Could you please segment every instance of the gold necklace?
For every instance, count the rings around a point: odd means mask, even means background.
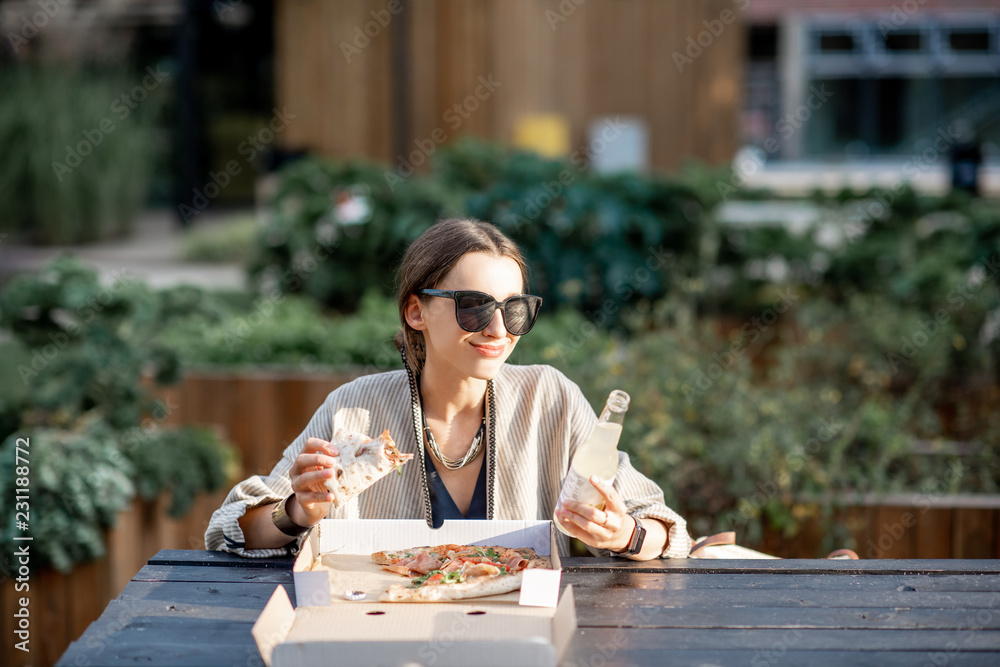
[[[418,398],[420,402],[421,420],[428,448],[432,456],[450,470],[457,470],[474,461],[483,448],[486,421],[485,414],[469,449],[461,459],[452,459],[443,454],[427,424],[425,414],[422,407],[422,398],[418,388]]]

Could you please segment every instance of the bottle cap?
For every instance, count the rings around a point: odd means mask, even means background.
[[[630,398],[629,394],[621,390],[613,390],[609,395],[607,402],[607,406],[615,412],[624,412],[628,410],[630,402]]]

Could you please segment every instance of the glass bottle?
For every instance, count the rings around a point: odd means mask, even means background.
[[[590,482],[590,477],[595,476],[613,483],[618,467],[618,456],[617,445],[621,435],[624,416],[629,407],[630,397],[625,391],[615,390],[610,393],[605,406],[593,431],[589,437],[576,451],[565,479],[559,497],[556,508],[560,508],[567,498],[599,509],[603,508],[604,498]],[[559,521],[554,518],[555,524],[560,531],[566,532]]]

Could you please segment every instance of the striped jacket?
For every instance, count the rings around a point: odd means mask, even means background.
[[[414,452],[414,463],[402,467],[402,476],[388,475],[338,509],[330,508],[329,519],[431,519],[421,434],[419,405],[412,379],[402,370],[361,377],[332,391],[268,476],[254,476],[238,484],[214,514],[205,533],[206,549],[229,551],[250,557],[265,557],[297,552],[302,538],[283,549],[244,549],[244,536],[237,520],[250,508],[280,501],[291,493],[288,471],[309,437],[329,440],[338,429],[374,435],[388,428],[401,452]],[[553,367],[541,365],[525,366],[504,364],[487,388],[487,471],[488,515],[490,519],[549,520],[558,498],[563,477],[578,446],[587,439],[597,419],[578,386]],[[669,539],[662,558],[687,558],[692,545],[683,519],[664,504],[662,489],[631,466],[627,453],[619,453],[619,469],[614,484],[633,516],[661,519],[669,528]],[[568,538],[559,533],[561,553],[568,552]],[[607,551],[592,549],[593,553],[607,555]]]

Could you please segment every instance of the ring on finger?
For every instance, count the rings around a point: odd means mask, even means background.
[[[607,512],[604,512],[604,517],[602,522],[600,525],[602,528],[607,526],[607,521],[608,523],[609,516]]]

